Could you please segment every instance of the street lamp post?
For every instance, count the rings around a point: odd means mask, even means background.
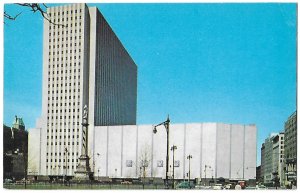
[[[98,167],[98,182],[99,180],[99,171],[100,173],[99,165]],[[97,160],[99,161],[100,154],[98,153],[97,152],[97,157],[98,159]]]
[[[65,148],[65,154],[66,158],[65,163],[66,172],[65,177],[65,183],[67,186],[67,182],[66,184],[67,180],[67,175],[68,169],[67,171],[68,161],[68,150],[69,149]]]
[[[169,189],[168,179],[168,175],[169,161],[169,127],[170,121],[169,116],[168,116],[166,121],[163,122],[159,124],[154,126],[153,132],[155,135],[157,131],[156,127],[161,126],[159,125],[164,125],[165,128],[167,133],[167,148],[166,163],[166,189]]]
[[[59,171],[58,170],[58,175],[62,174],[61,173],[61,169],[60,171],[61,165],[58,165]]]
[[[207,167],[211,168],[211,166],[205,165],[205,187],[207,184],[207,180],[206,175]]]
[[[171,147],[171,151],[173,152],[173,173],[172,171],[173,177],[173,189],[175,189],[175,180],[174,167],[175,161],[174,156],[175,158],[174,153],[175,155],[175,151],[177,148],[178,147],[174,145]]]
[[[188,183],[189,181],[189,186],[191,189],[190,182],[190,159],[192,159],[192,155],[188,155],[187,158],[189,161],[189,175],[188,178],[189,176]]]

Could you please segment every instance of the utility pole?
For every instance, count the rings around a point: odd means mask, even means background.
[[[188,174],[189,177],[188,182],[189,182],[189,186],[191,189],[190,182],[190,159],[192,159],[192,155],[188,155],[187,158],[189,161],[189,174],[188,172],[189,176]]]
[[[173,170],[172,175],[173,173],[173,189],[175,189],[175,175],[174,171],[175,159],[174,160],[175,151],[177,148],[178,147],[174,145],[171,147],[171,151],[173,152]]]

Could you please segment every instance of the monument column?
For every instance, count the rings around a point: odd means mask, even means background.
[[[90,169],[89,163],[88,148],[88,108],[86,104],[84,107],[83,113],[82,130],[82,140],[81,155],[79,158],[79,162],[76,169],[75,174],[75,180],[81,181],[85,181],[90,180],[90,179],[92,176],[91,167]]]

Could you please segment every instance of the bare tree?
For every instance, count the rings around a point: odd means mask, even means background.
[[[150,149],[151,150],[148,144],[143,144],[145,145],[141,148],[139,156],[140,175],[141,178],[142,176],[145,180],[145,178],[147,175],[147,169],[151,160],[151,153]]]
[[[47,13],[46,10],[48,7],[45,3],[16,3],[15,5],[21,6],[26,8],[33,12],[34,13],[38,13],[45,19],[50,23],[54,25],[57,25],[64,26],[63,24],[59,24],[52,21],[50,17]],[[18,16],[22,14],[22,12],[19,13],[15,15],[12,15],[4,11],[4,18],[5,18],[9,20],[16,20]]]

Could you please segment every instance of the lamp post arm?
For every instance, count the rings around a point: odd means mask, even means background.
[[[165,121],[161,123],[154,126],[155,129],[157,127],[163,125],[166,127],[167,123],[168,125],[169,123],[168,119],[167,121]]]

